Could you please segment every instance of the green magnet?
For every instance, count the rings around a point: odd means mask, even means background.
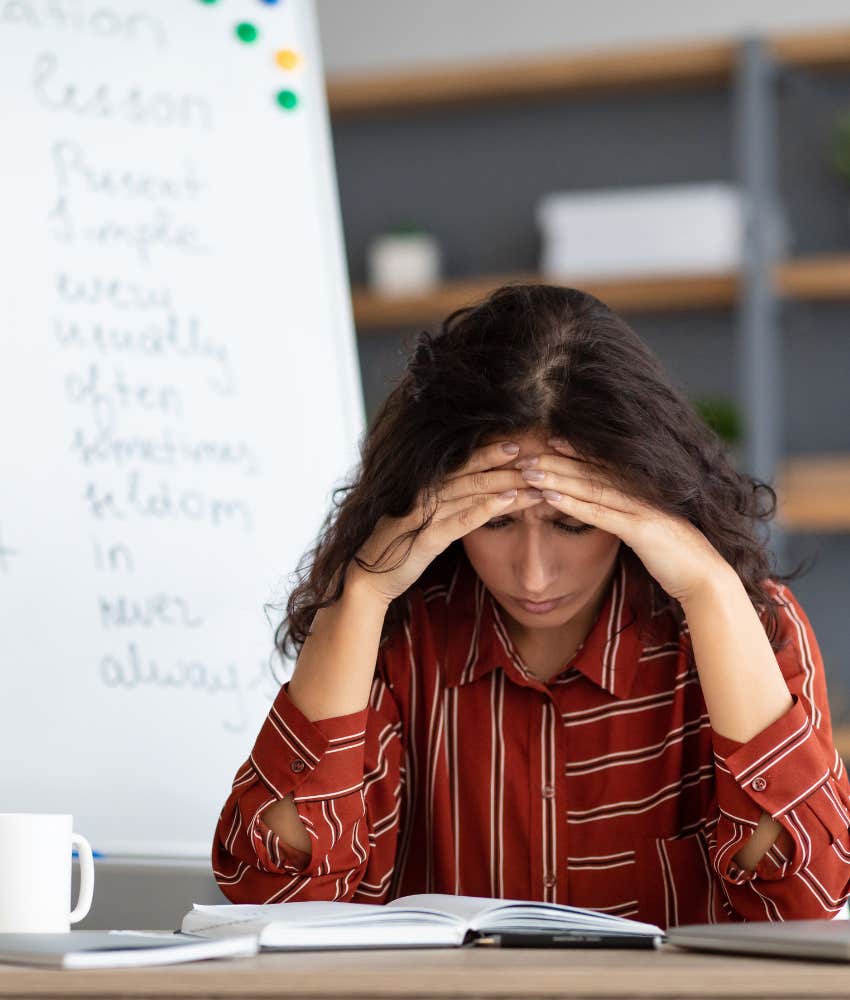
[[[257,38],[259,33],[257,27],[248,22],[241,22],[236,27],[235,31],[238,38],[244,42],[254,42]]]
[[[278,92],[276,96],[277,103],[283,108],[290,109],[296,107],[298,100],[297,94],[290,90],[285,89]]]

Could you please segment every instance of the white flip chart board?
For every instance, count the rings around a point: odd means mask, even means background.
[[[208,857],[216,819],[236,770],[249,751],[275,692],[273,627],[281,617],[263,606],[285,603],[299,558],[312,545],[337,488],[355,468],[364,415],[322,69],[312,0],[16,0],[0,0],[0,427],[0,811],[71,812],[77,828],[105,855]]]

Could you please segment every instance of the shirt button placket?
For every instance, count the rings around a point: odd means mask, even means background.
[[[555,879],[558,902],[569,903],[570,879],[567,861],[569,853],[569,833],[567,821],[567,788],[568,730],[563,715],[563,688],[559,690],[558,700],[554,702],[556,714],[556,745],[555,780],[552,787],[557,828],[557,855],[555,859]]]
[[[568,816],[569,788],[567,778],[567,765],[569,753],[568,741],[569,735],[568,722],[562,717],[567,705],[562,703],[558,708],[558,719],[557,736],[558,758],[555,781],[560,782],[559,806],[556,812],[558,823],[559,856],[557,862],[561,887],[560,902],[570,903],[571,884],[570,873],[567,861],[570,849]]]
[[[556,791],[554,784],[544,784],[541,788],[543,798],[549,800],[554,800]],[[557,877],[556,873],[552,871],[548,871],[545,875],[544,880],[544,887],[551,888],[557,884]],[[556,865],[560,862],[556,857],[555,861]]]
[[[551,751],[552,756],[543,772],[550,780],[545,780],[537,785],[543,806],[543,837],[548,841],[550,837],[550,821],[545,818],[549,815],[555,828],[554,840],[548,846],[548,854],[546,866],[542,873],[542,885],[547,894],[545,898],[555,901],[558,897],[559,869],[565,853],[562,841],[563,831],[558,821],[557,784],[559,771],[563,766],[563,736],[560,725],[560,713],[557,705],[552,697],[551,692],[547,690],[542,704],[543,710],[542,718],[545,724],[551,726],[554,738]],[[540,771],[536,781],[540,782]],[[536,877],[540,879],[540,868]]]

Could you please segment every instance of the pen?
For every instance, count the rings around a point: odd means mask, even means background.
[[[560,933],[534,932],[511,932],[489,935],[475,939],[474,944],[487,946],[533,948],[556,947],[605,948],[645,948],[654,949],[660,946],[661,938],[657,935],[650,936],[642,934],[602,934],[590,932]]]

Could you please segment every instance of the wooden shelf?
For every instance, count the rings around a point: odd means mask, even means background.
[[[790,530],[847,532],[850,528],[850,455],[838,453],[806,456],[789,459],[782,463],[776,479],[777,505],[777,523]]]
[[[533,273],[514,272],[445,282],[432,292],[423,295],[383,296],[357,286],[351,291],[356,326],[365,330],[395,328],[436,322],[458,307],[475,302],[502,284],[519,282],[568,284]],[[591,279],[577,278],[576,285],[600,298],[613,308],[631,312],[681,309],[731,305],[735,299],[738,278],[733,272],[690,276],[649,275],[641,277]]]
[[[778,266],[776,275],[778,292],[788,300],[835,300],[850,299],[850,253],[821,255],[787,261]]]
[[[845,23],[835,25],[835,30],[822,30],[811,33],[803,33],[777,34],[768,36],[768,44],[773,57],[779,62],[787,66],[818,71],[841,71],[850,70],[850,27]]]
[[[740,42],[735,38],[712,41],[550,55],[528,59],[509,59],[460,65],[455,63],[430,66],[411,72],[336,74],[327,79],[328,106],[332,119],[391,112],[423,110],[449,106],[464,106],[501,101],[542,100],[584,95],[668,89],[682,90],[728,83],[734,75]],[[850,28],[844,23],[835,30],[804,34],[765,36],[768,49],[781,64],[814,70],[850,70]]]
[[[735,271],[700,275],[675,275],[663,274],[620,278],[576,278],[575,285],[600,298],[614,309],[629,313],[658,312],[732,306],[737,302],[740,282],[739,275]],[[568,284],[566,279],[557,280],[545,278],[534,272],[514,272],[445,282],[433,291],[424,295],[382,296],[356,285],[351,291],[355,325],[364,332],[402,328],[438,322],[455,309],[479,300],[500,285],[516,282],[546,282]],[[775,280],[778,294],[793,300],[838,300],[850,298],[850,253],[825,255],[784,262],[776,267]]]
[[[332,119],[390,111],[409,111],[450,106],[466,106],[503,100],[545,100],[573,95],[659,89],[667,86],[678,89],[724,83],[729,78],[735,54],[734,44],[725,41],[719,43],[565,55],[482,63],[459,67],[455,64],[438,65],[404,73],[335,75],[327,80],[328,103]]]

